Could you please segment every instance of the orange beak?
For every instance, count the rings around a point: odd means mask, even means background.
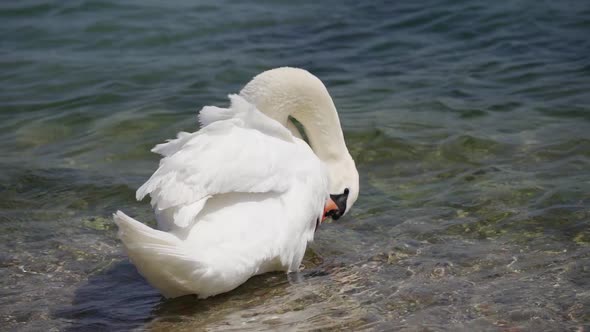
[[[338,207],[336,203],[330,198],[328,198],[325,205],[323,214],[322,218],[322,222],[327,218],[330,211],[334,210],[338,210]]]

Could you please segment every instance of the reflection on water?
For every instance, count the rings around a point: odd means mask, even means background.
[[[351,330],[590,331],[590,77],[589,7],[583,2],[498,2],[481,4],[440,0],[423,3],[314,2],[232,3],[131,3],[83,1],[77,3],[30,1],[0,3],[3,55],[0,61],[0,271],[0,319],[7,330]],[[337,105],[349,148],[361,174],[361,196],[349,216],[321,227],[298,275],[268,274],[254,278],[233,292],[202,301],[189,296],[167,301],[151,288],[126,260],[110,217],[118,208],[153,226],[153,215],[147,202],[135,202],[134,193],[157,166],[157,157],[149,152],[152,146],[196,126],[195,112],[201,105],[226,105],[226,98],[261,70],[284,65],[307,67],[326,83]]]

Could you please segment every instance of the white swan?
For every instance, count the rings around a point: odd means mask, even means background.
[[[317,225],[328,216],[336,219],[348,212],[359,194],[359,179],[355,164],[346,147],[335,106],[322,81],[305,70],[293,68],[278,68],[261,73],[245,86],[239,95],[230,95],[231,105],[228,109],[206,106],[198,114],[202,129],[194,133],[180,132],[177,138],[156,146],[152,151],[163,155],[159,167],[148,181],[137,190],[138,201],[149,193],[160,231],[153,229],[118,211],[113,217],[119,228],[119,235],[129,257],[143,276],[166,297],[195,294],[203,298],[232,290],[254,275],[272,271],[298,271],[308,242],[312,241]],[[304,141],[290,117],[300,121],[312,148]]]

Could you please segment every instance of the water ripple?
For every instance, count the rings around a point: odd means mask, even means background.
[[[481,330],[579,330],[590,323],[588,288],[590,179],[590,93],[589,7],[584,1],[538,2],[529,1],[480,3],[434,0],[424,2],[272,1],[239,3],[223,1],[128,2],[106,1],[51,2],[27,0],[0,4],[2,46],[0,64],[0,256],[0,314],[7,329],[186,329],[251,330],[270,329]],[[189,297],[164,302],[125,261],[109,215],[119,207],[150,223],[153,218],[148,204],[134,201],[134,191],[158,165],[149,149],[180,131],[197,129],[196,112],[204,105],[227,105],[226,94],[238,91],[252,76],[265,69],[286,65],[305,67],[325,81],[339,111],[348,145],[360,171],[362,193],[349,217],[321,228],[298,277],[273,274],[254,278],[235,292],[202,302]]]

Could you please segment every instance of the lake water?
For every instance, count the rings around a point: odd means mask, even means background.
[[[538,331],[590,331],[590,3],[586,1],[390,1],[269,1],[255,2],[205,1],[22,1],[2,1],[0,16],[0,329],[29,331],[86,330],[277,330]],[[152,289],[126,260],[110,216],[119,208],[147,223],[154,223],[149,201],[135,202],[134,191],[154,172],[159,159],[148,150],[181,130],[197,130],[196,113],[203,105],[227,105],[227,94],[236,92],[258,72],[283,65],[306,68],[323,80],[338,107],[347,142],[361,174],[361,195],[349,216],[322,226],[308,252],[301,275],[270,274],[254,278],[234,292],[203,301],[188,297],[166,301]]]

